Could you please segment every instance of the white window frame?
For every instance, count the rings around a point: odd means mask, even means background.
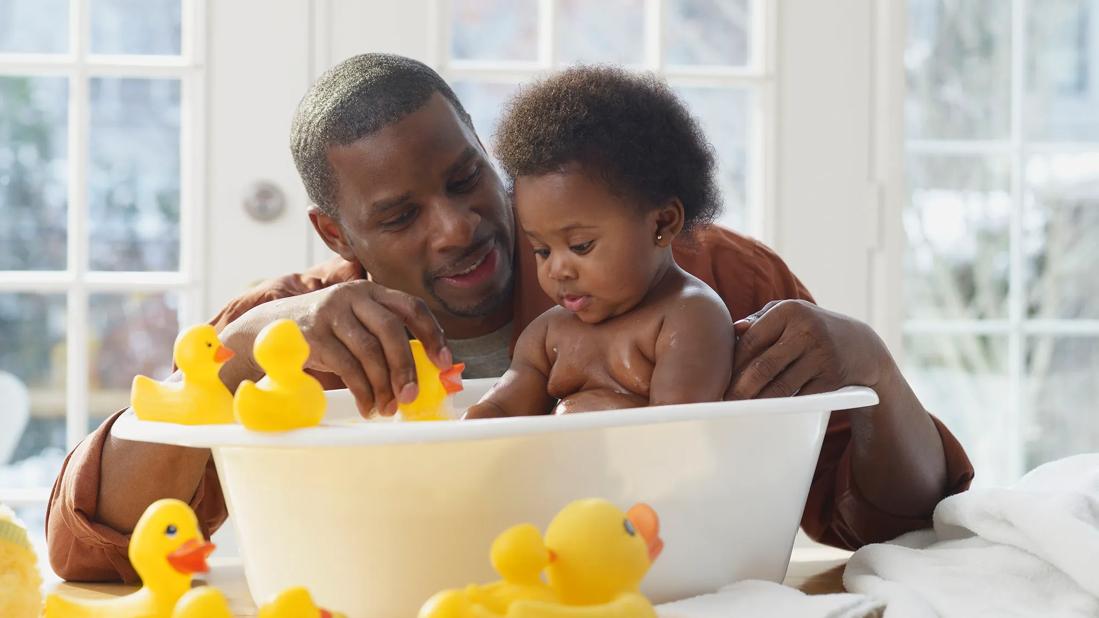
[[[1099,151],[1099,144],[1043,141],[1028,138],[1025,130],[1029,33],[1027,26],[1028,11],[1039,9],[1032,0],[1012,0],[1011,48],[1010,137],[1004,140],[905,140],[906,156],[949,155],[1001,156],[1010,159],[1011,191],[1010,260],[1006,319],[972,320],[904,319],[901,328],[904,335],[983,335],[1008,336],[1007,374],[1008,378],[1007,406],[1002,421],[988,430],[997,433],[995,442],[999,450],[997,461],[1003,462],[1001,469],[987,474],[995,482],[1008,482],[1026,473],[1024,458],[1026,443],[1025,429],[1034,421],[1032,411],[1026,408],[1024,388],[1026,380],[1026,341],[1030,336],[1045,335],[1099,337],[1099,319],[1029,319],[1026,314],[1026,288],[1022,222],[1026,206],[1026,164],[1031,155]],[[900,260],[894,266],[900,272]]]
[[[124,293],[177,292],[180,325],[200,321],[204,290],[201,278],[204,267],[204,222],[205,72],[206,0],[181,0],[181,54],[177,56],[90,54],[90,1],[69,0],[69,52],[65,54],[0,54],[0,76],[68,78],[68,170],[67,269],[63,271],[0,271],[0,293],[66,294],[66,390],[65,394],[66,446],[70,450],[87,435],[91,400],[89,381],[89,294],[103,292]],[[148,78],[172,78],[180,81],[180,267],[178,271],[156,272],[95,272],[89,270],[88,199],[90,79],[101,77]],[[49,495],[49,487],[22,489],[0,487],[0,501],[15,506],[44,505]],[[32,399],[49,393],[32,392]]]
[[[746,143],[750,165],[746,186],[747,228],[743,232],[771,243],[775,227],[774,209],[775,73],[774,60],[776,20],[776,3],[763,0],[749,0],[752,19],[751,46],[748,64],[743,67],[670,65],[664,62],[666,0],[646,0],[644,6],[644,64],[623,66],[628,70],[649,71],[665,79],[673,86],[734,88],[746,91],[751,102],[748,121],[749,132]],[[429,9],[427,62],[449,82],[464,80],[486,83],[522,83],[541,77],[563,66],[557,62],[556,19],[557,0],[538,0],[538,58],[534,61],[465,60],[451,58],[451,0],[432,0]]]

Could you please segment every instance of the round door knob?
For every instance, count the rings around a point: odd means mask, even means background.
[[[282,190],[272,182],[261,180],[253,183],[246,192],[243,205],[246,212],[256,221],[267,222],[277,219],[286,210],[286,199]]]

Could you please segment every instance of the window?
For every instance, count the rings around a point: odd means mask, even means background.
[[[1099,449],[1099,378],[1099,164],[1099,0],[966,0],[909,0],[906,121],[909,203],[903,215],[908,244],[905,259],[905,368],[927,408],[943,417],[967,447],[977,468],[979,485],[1008,482],[1041,463],[1075,453]]]
[[[107,416],[128,404],[130,383],[135,373],[164,377],[170,372],[171,347],[180,324],[198,319],[198,255],[200,150],[203,67],[196,52],[202,0],[0,0],[0,501],[17,506],[32,528],[40,531],[44,502],[65,453]]]
[[[666,79],[700,121],[719,157],[719,182],[725,206],[720,222],[756,236],[763,235],[765,204],[768,198],[763,167],[770,145],[767,140],[771,116],[772,79],[766,45],[770,7],[768,2],[744,0],[610,0],[598,3],[576,0],[452,0],[440,3],[438,42],[432,62],[452,85],[472,117],[478,133],[488,146],[503,105],[521,84],[558,68],[577,63],[614,63],[636,70],[654,71]]]

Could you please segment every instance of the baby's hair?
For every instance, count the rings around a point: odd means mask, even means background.
[[[603,182],[615,193],[641,200],[646,206],[657,206],[674,197],[683,203],[686,231],[711,223],[722,207],[715,177],[715,152],[696,121],[666,83],[651,75],[632,74],[618,68],[602,66],[577,66],[521,89],[507,106],[495,135],[495,154],[512,184],[520,176],[537,176],[561,171],[574,162]]]

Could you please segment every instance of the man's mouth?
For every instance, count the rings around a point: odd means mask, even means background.
[[[445,275],[439,275],[438,279],[456,287],[472,287],[480,284],[489,279],[495,274],[498,261],[496,245],[490,241],[484,250],[478,252],[468,260],[452,269]]]
[[[585,309],[590,306],[592,299],[590,295],[565,294],[561,296],[561,305],[573,313],[577,313]]]

